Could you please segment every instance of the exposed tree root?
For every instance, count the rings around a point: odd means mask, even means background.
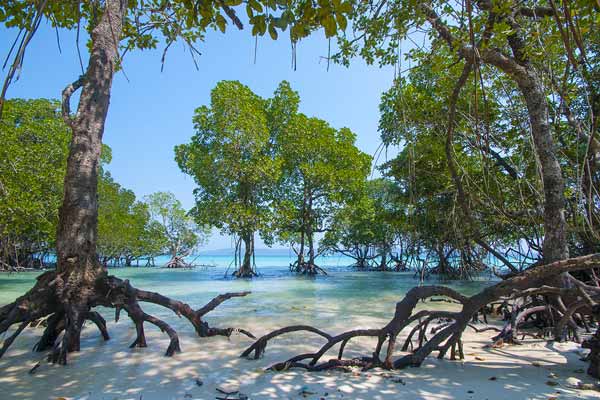
[[[595,378],[600,378],[600,327],[596,332],[591,338],[587,340],[582,343],[582,347],[585,348],[590,349],[590,354],[588,355],[588,359],[590,363],[588,368],[587,373]],[[596,314],[599,311],[596,307]]]
[[[596,305],[595,301],[600,297],[600,287],[589,285],[573,277],[568,273],[600,267],[600,253],[566,260],[534,268],[485,289],[473,296],[467,297],[447,287],[437,286],[424,286],[412,288],[396,306],[395,316],[383,328],[352,330],[334,336],[310,326],[291,326],[276,330],[260,338],[244,351],[241,356],[257,359],[265,352],[268,342],[281,335],[293,332],[304,331],[316,333],[328,341],[315,352],[297,355],[285,361],[272,365],[269,369],[280,371],[290,368],[303,368],[310,371],[315,371],[356,366],[366,369],[377,367],[398,369],[410,366],[420,366],[424,359],[433,352],[438,352],[438,358],[442,358],[450,351],[450,359],[464,358],[461,336],[467,327],[477,328],[470,323],[478,314],[498,305],[502,310],[511,299],[523,299],[523,305],[515,307],[507,323],[496,337],[495,341],[515,342],[517,330],[528,317],[547,315],[546,321],[555,321],[555,325],[576,323],[569,317],[584,304],[589,308]],[[360,337],[377,337],[377,344],[372,355],[348,360],[342,358],[348,342]],[[433,296],[443,296],[463,305],[461,311],[435,311],[425,310],[414,312],[418,303]],[[403,352],[412,349],[409,354],[394,359],[397,338],[402,331],[411,327],[402,347]],[[339,344],[338,358],[320,362],[326,353]],[[560,281],[559,276],[565,280],[565,287],[546,286],[550,282]],[[428,326],[435,321],[441,321],[435,326],[427,337]],[[569,307],[553,305],[563,303],[563,299],[568,299]],[[489,327],[481,331],[498,329]],[[385,354],[381,354],[387,341]]]
[[[257,272],[251,267],[245,267],[243,266],[238,269],[232,273],[232,276],[236,278],[252,278],[257,277],[259,276]]]
[[[182,256],[174,256],[167,262],[166,267],[167,268],[191,268],[194,266],[190,263],[186,262],[184,257]]]
[[[314,276],[319,274],[326,275],[328,274],[324,269],[313,263],[308,262],[304,261],[300,262],[296,261],[290,265],[290,271],[293,272],[304,275]]]
[[[230,337],[235,331],[254,339],[252,334],[244,329],[211,327],[203,318],[208,313],[228,299],[245,296],[251,292],[227,293],[218,296],[196,311],[188,304],[169,298],[158,293],[141,290],[130,285],[129,281],[110,276],[103,272],[97,278],[86,284],[81,278],[77,276],[77,285],[73,284],[75,277],[58,275],[52,270],[39,276],[35,285],[30,291],[12,303],[0,308],[0,334],[5,333],[13,324],[19,324],[17,329],[5,339],[0,350],[0,358],[5,353],[20,333],[33,321],[45,318],[46,327],[34,350],[40,352],[51,350],[47,360],[54,363],[67,364],[67,353],[80,350],[80,339],[83,323],[88,320],[95,324],[104,339],[108,341],[109,337],[105,319],[92,308],[99,306],[115,308],[115,320],[119,319],[121,309],[125,311],[136,326],[137,337],[130,347],[147,347],[143,323],[151,323],[168,335],[170,342],[165,355],[170,356],[181,351],[177,333],[168,323],[143,311],[140,302],[153,303],[172,310],[176,315],[185,317],[192,325],[199,337],[207,337],[219,335]]]

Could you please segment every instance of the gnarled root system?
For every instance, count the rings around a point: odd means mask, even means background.
[[[377,367],[400,369],[409,366],[420,366],[426,357],[435,351],[441,359],[450,351],[450,359],[464,358],[461,337],[467,326],[479,331],[495,330],[500,331],[495,338],[495,344],[515,342],[518,330],[530,316],[547,322],[554,321],[552,328],[557,339],[562,339],[566,330],[575,331],[595,314],[589,310],[596,309],[596,303],[600,297],[600,287],[595,280],[576,279],[571,272],[587,276],[586,272],[600,266],[600,254],[594,254],[536,267],[486,288],[476,295],[467,297],[447,287],[437,286],[424,286],[412,288],[396,306],[395,314],[391,321],[382,328],[352,330],[336,335],[332,335],[311,326],[290,326],[270,332],[257,340],[240,355],[257,359],[265,352],[268,342],[284,334],[302,331],[318,334],[326,340],[325,344],[314,352],[297,355],[285,361],[272,365],[269,369],[281,371],[290,368],[303,368],[310,371],[315,371],[356,366],[366,369]],[[513,310],[504,313],[509,317],[502,330],[492,327],[479,329],[471,322],[499,303],[498,309],[504,310],[517,299],[521,306],[513,306]],[[358,358],[343,359],[344,352],[349,342],[361,337],[377,337],[377,343],[372,354]],[[423,310],[414,312],[418,303],[434,296],[442,296],[460,304],[460,311]],[[394,359],[398,337],[406,328],[408,332],[401,349],[410,353]],[[338,350],[336,358],[321,361],[326,354],[336,346]],[[440,320],[445,321],[427,332],[429,325]],[[558,281],[559,286],[551,286]]]
[[[84,321],[88,320],[95,324],[104,339],[108,341],[109,337],[105,319],[93,309],[98,306],[115,308],[115,319],[119,319],[120,313],[124,310],[135,325],[137,335],[130,347],[146,347],[147,343],[143,324],[148,323],[156,326],[169,337],[170,342],[165,355],[170,356],[181,351],[178,334],[168,323],[144,311],[140,303],[153,303],[172,310],[176,315],[186,317],[200,337],[206,337],[220,335],[229,337],[235,331],[254,339],[252,334],[244,329],[212,327],[202,318],[223,302],[234,297],[246,296],[250,292],[228,293],[217,296],[201,308],[195,310],[188,304],[169,298],[158,293],[137,289],[128,282],[102,272],[93,279],[86,279],[82,274],[60,275],[53,271],[48,271],[39,276],[35,285],[30,291],[13,302],[0,308],[0,334],[6,333],[12,325],[19,325],[13,333],[6,337],[0,349],[0,357],[2,357],[20,333],[30,324],[41,319],[45,320],[45,330],[33,350],[40,352],[49,351],[48,360],[54,363],[67,364],[67,353],[80,350],[80,341],[81,331]]]

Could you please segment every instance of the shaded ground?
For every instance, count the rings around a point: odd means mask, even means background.
[[[135,330],[128,320],[108,326],[113,338],[108,342],[103,342],[96,331],[89,326],[85,330],[81,353],[74,355],[67,367],[44,364],[34,376],[26,373],[41,356],[30,351],[40,330],[31,329],[0,362],[0,399],[11,399],[117,399],[216,399],[218,386],[228,390],[238,389],[252,399],[322,399],[499,399],[533,399],[600,398],[600,393],[570,389],[568,378],[592,382],[584,375],[585,363],[579,360],[581,351],[576,344],[550,344],[543,341],[528,341],[526,345],[495,349],[483,348],[491,334],[470,335],[464,339],[466,359],[462,362],[428,359],[422,368],[391,372],[387,371],[307,373],[295,370],[277,374],[263,371],[264,367],[320,342],[318,338],[292,336],[275,341],[262,360],[254,361],[240,359],[238,355],[250,341],[242,337],[201,339],[193,336],[185,327],[180,329],[183,353],[171,358],[162,357],[169,340],[157,330],[148,330],[149,347],[145,349],[128,349],[128,344],[135,338]],[[252,329],[255,334],[262,334],[289,321],[274,317],[255,320],[248,316],[230,321]],[[384,323],[382,319],[348,316],[345,322],[357,327],[371,327]],[[348,349],[357,354],[368,350],[372,344],[365,340]],[[341,325],[328,328],[332,332],[343,330]],[[219,316],[214,322],[218,324],[226,320]],[[203,381],[203,386],[197,386],[196,379]]]

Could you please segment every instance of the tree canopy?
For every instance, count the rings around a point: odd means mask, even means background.
[[[367,176],[370,170],[371,157],[360,151],[355,145],[355,134],[347,128],[335,129],[325,121],[300,114],[295,114],[284,129],[275,130],[273,138],[277,154],[282,163],[281,177],[277,185],[272,201],[274,215],[273,226],[276,239],[283,243],[298,244],[298,257],[294,269],[299,272],[313,274],[317,273],[315,261],[316,235],[331,230],[332,218],[337,209],[345,204],[353,202],[365,185]]]
[[[245,254],[235,274],[246,277],[255,274],[253,265],[254,243],[254,234],[264,230],[270,217],[270,213],[266,205],[268,191],[277,177],[279,168],[276,161],[271,156],[264,100],[255,94],[247,87],[236,81],[222,81],[212,90],[210,107],[202,106],[197,109],[193,119],[196,132],[190,143],[175,147],[176,159],[180,167],[184,172],[193,176],[198,186],[194,191],[197,202],[192,212],[198,222],[219,228],[224,233],[235,235],[239,238],[237,248],[240,240],[244,243]]]
[[[172,192],[156,192],[144,197],[144,202],[150,215],[150,235],[156,235],[153,242],[147,243],[156,246],[160,249],[154,253],[171,254],[172,261],[189,255],[207,240],[210,230],[209,228],[203,225],[197,225]],[[179,266],[179,263],[175,263],[174,266]],[[154,254],[151,251],[148,255]],[[169,263],[166,265],[173,265]]]
[[[7,102],[4,115],[0,121],[0,215],[0,242],[2,246],[2,263],[13,266],[32,264],[32,254],[46,252],[54,246],[58,216],[58,209],[62,196],[62,186],[66,164],[66,157],[70,135],[59,114],[59,102],[44,99],[32,100],[14,99]]]
[[[0,121],[0,155],[4,161],[0,164],[0,243],[2,247],[1,261],[4,268],[41,266],[45,256],[55,254],[58,211],[63,194],[63,183],[71,134],[60,116],[59,101],[42,99],[30,100],[16,99],[7,101],[3,117]],[[148,206],[137,200],[134,193],[118,184],[104,168],[111,160],[111,149],[104,145],[102,152],[103,167],[99,178],[99,191],[98,256],[104,264],[129,265],[134,260],[168,252],[165,234],[150,217]]]

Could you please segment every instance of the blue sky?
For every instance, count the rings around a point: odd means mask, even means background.
[[[138,197],[157,191],[172,191],[188,209],[195,203],[192,192],[195,185],[192,179],[180,172],[173,158],[173,146],[189,141],[193,133],[191,118],[196,107],[208,103],[210,91],[219,80],[239,80],[261,96],[267,97],[271,95],[281,80],[288,80],[301,97],[300,112],[324,119],[337,128],[348,126],[358,135],[357,147],[370,154],[374,154],[380,143],[377,127],[379,115],[378,108],[381,93],[391,86],[394,74],[393,67],[367,66],[362,60],[356,59],[349,68],[333,64],[327,69],[326,61],[320,58],[327,55],[328,42],[320,31],[297,45],[297,69],[292,71],[290,43],[283,34],[278,42],[267,38],[259,38],[256,64],[254,64],[254,40],[247,29],[243,31],[228,29],[227,33],[209,32],[205,41],[196,46],[202,54],[198,59],[199,71],[195,68],[189,52],[180,45],[173,45],[168,52],[164,72],[160,71],[162,50],[131,52],[125,57],[124,70],[129,80],[121,72],[115,77],[104,140],[113,149],[113,159],[108,169],[119,183],[135,192]],[[42,25],[28,48],[20,78],[10,86],[7,97],[36,98],[59,98],[63,88],[78,77],[81,72],[75,46],[75,32],[59,31],[62,54],[58,50],[55,31],[47,25]],[[6,55],[17,31],[0,28],[0,54]],[[210,249],[231,247],[230,238],[214,234],[205,248]],[[81,40],[81,49],[85,65],[87,61],[85,41]]]

